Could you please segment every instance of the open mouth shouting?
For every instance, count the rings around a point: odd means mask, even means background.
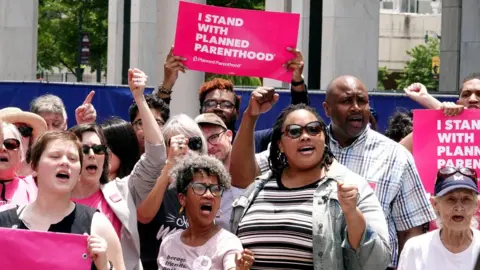
[[[68,181],[70,178],[70,173],[66,170],[61,170],[57,172],[56,177],[61,180],[64,181]]]
[[[361,128],[363,125],[364,119],[362,115],[358,114],[354,115],[351,115],[347,117],[347,121],[352,127],[357,128]]]
[[[0,156],[0,163],[8,163],[9,160],[7,156]]]
[[[200,206],[201,213],[204,215],[210,215],[212,213],[213,207],[212,203],[210,202],[204,202],[206,203],[201,203]]]
[[[96,174],[98,170],[98,166],[93,164],[91,165],[86,166],[86,169],[87,173],[91,175],[95,175]]]
[[[307,145],[300,147],[298,150],[299,153],[303,155],[309,155],[313,153],[315,149],[316,148],[312,145]]]
[[[455,222],[463,222],[465,218],[463,217],[465,216],[459,215],[454,215],[453,217],[452,215],[452,220]]]

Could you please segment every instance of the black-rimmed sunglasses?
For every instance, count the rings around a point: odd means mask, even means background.
[[[104,145],[90,145],[92,146],[86,145],[82,145],[82,150],[84,154],[88,155],[91,149],[93,150],[94,154],[98,155],[102,155],[106,154],[107,150],[107,147]]]
[[[215,197],[220,197],[223,195],[224,189],[225,188],[220,185],[208,185],[204,183],[192,183],[188,186],[191,187],[193,192],[197,195],[202,196],[206,193],[207,190],[209,190],[211,194]]]
[[[316,136],[321,133],[323,129],[323,125],[321,122],[317,121],[313,121],[303,126],[296,124],[291,124],[286,126],[285,131],[281,133],[293,139],[299,138],[303,133],[304,129],[309,135],[314,136]]]
[[[20,146],[20,141],[16,139],[12,138],[8,138],[10,139],[5,139],[3,142],[4,147],[8,150],[15,150],[19,148]]]
[[[33,133],[33,128],[25,125],[21,125],[17,126],[17,128],[20,133],[22,137],[27,138],[31,137]]]
[[[443,181],[449,177],[456,174],[457,173],[459,173],[466,177],[470,179],[477,185],[477,175],[475,170],[469,168],[461,167],[458,168],[446,166],[438,170],[437,175],[436,184],[437,184]]]

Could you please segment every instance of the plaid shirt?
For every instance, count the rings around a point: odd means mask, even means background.
[[[386,217],[389,229],[390,241],[392,252],[392,267],[396,267],[398,263],[398,244],[397,231],[405,231],[429,222],[435,219],[434,211],[427,197],[412,156],[404,147],[368,127],[351,146],[343,148],[333,138],[329,126],[328,131],[330,138],[330,149],[338,161],[354,172],[364,177],[375,191]]]

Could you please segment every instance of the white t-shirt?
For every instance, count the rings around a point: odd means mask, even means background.
[[[193,247],[184,244],[181,240],[181,230],[165,237],[161,244],[159,254],[157,261],[159,269],[168,270],[178,270],[182,269],[197,270],[222,269],[227,270],[236,267],[235,259],[236,253],[243,250],[240,240],[233,234],[221,228],[217,233],[208,240],[203,246]]]
[[[462,270],[469,270],[474,268],[480,249],[480,231],[473,229],[473,239],[471,244],[465,251],[458,253],[452,253],[442,244],[440,237],[440,230],[438,229],[422,235],[411,238],[406,243],[401,254],[397,270],[453,270],[457,269]]]

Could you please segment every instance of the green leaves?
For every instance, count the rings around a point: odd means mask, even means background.
[[[432,57],[440,55],[440,39],[431,39],[424,45],[419,45],[412,49],[406,52],[412,58],[407,63],[403,71],[400,75],[400,79],[396,80],[399,89],[407,88],[410,84],[418,82],[423,84],[430,90],[438,90],[439,82],[433,78],[432,71]]]

